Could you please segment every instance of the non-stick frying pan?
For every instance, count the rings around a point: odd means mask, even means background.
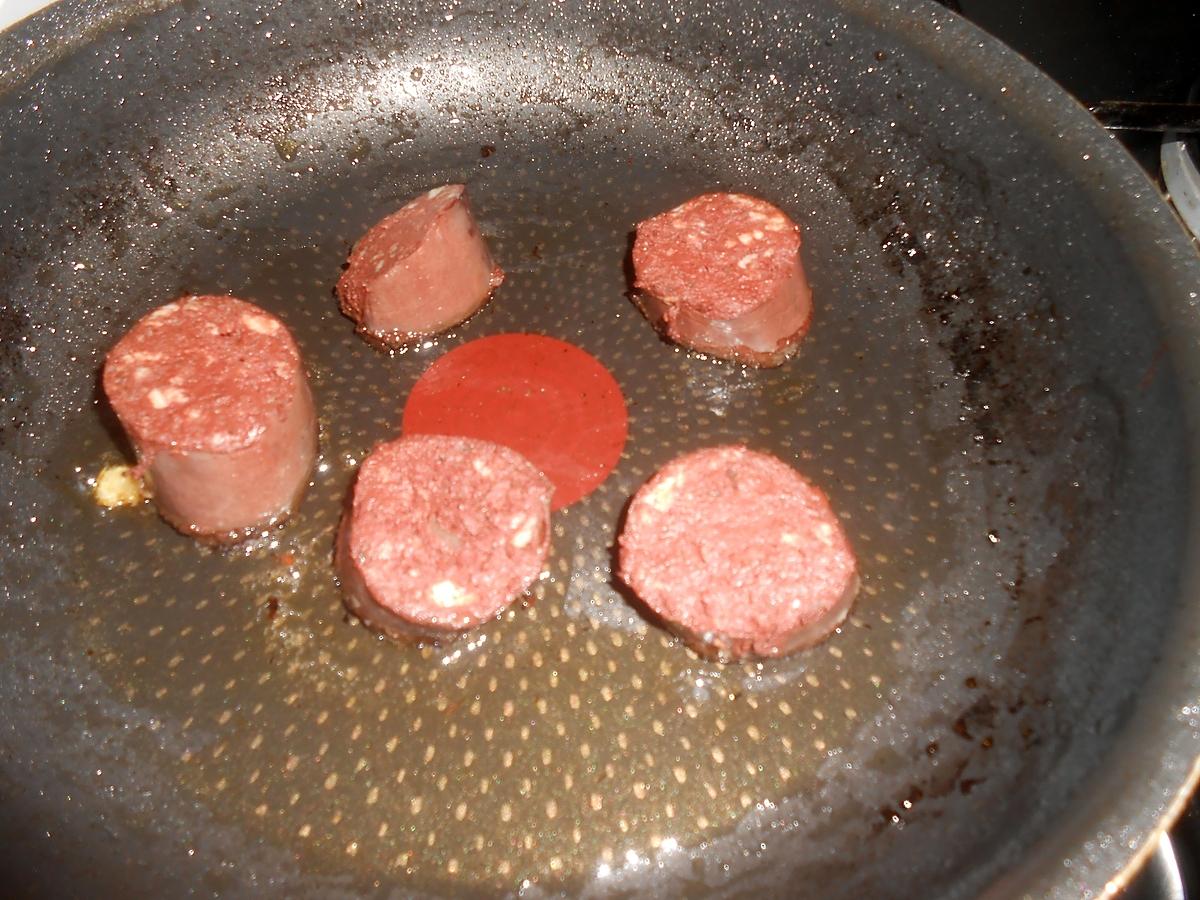
[[[0,861],[18,892],[72,895],[635,894],[846,896],[1089,895],[1122,885],[1193,783],[1200,714],[1200,637],[1192,465],[1200,390],[1200,262],[1150,185],[1084,111],[1018,57],[928,2],[726,3],[110,3],[63,3],[0,39],[0,454],[5,542],[0,630]],[[374,442],[396,433],[406,392],[434,358],[469,339],[505,331],[542,332],[577,343],[611,368],[630,403],[630,440],[619,466],[598,492],[558,515],[550,573],[526,603],[470,638],[442,648],[394,646],[344,618],[330,567],[333,528],[350,475]],[[101,512],[89,498],[89,477],[128,452],[96,387],[104,351],[147,308],[186,291],[233,292],[279,313],[301,340],[321,414],[323,459],[297,518],[266,541],[226,554],[201,549],[143,509]],[[611,580],[611,544],[625,501],[654,468],[686,449],[739,439],[792,460],[831,494],[860,555],[865,585],[851,620],[824,645],[779,662],[722,666],[702,661],[642,619]],[[629,232],[637,220],[714,187],[767,196],[802,222],[818,313],[800,358],[777,370],[749,370],[688,354],[659,341],[625,297]],[[508,279],[489,308],[449,335],[389,358],[356,339],[330,294],[349,244],[375,219],[424,187],[464,180]]]

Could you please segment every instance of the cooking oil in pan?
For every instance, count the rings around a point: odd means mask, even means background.
[[[987,785],[988,758],[981,741],[1018,740],[1037,713],[984,649],[1018,640],[993,608],[1019,604],[971,561],[989,528],[987,504],[958,501],[975,491],[947,444],[971,445],[966,424],[933,425],[941,413],[926,406],[931,380],[954,381],[948,362],[931,349],[898,273],[881,259],[878,238],[860,231],[832,181],[805,198],[774,197],[811,226],[806,250],[819,310],[800,357],[777,370],[749,370],[662,343],[625,297],[624,261],[632,223],[718,181],[720,176],[641,156],[604,154],[582,179],[579,163],[547,169],[496,149],[443,174],[430,159],[411,165],[413,192],[436,180],[471,180],[475,207],[509,276],[493,302],[456,331],[389,357],[357,339],[329,294],[347,245],[384,211],[365,157],[354,168],[360,189],[344,188],[336,216],[325,198],[296,195],[243,215],[233,232],[241,250],[195,259],[191,288],[228,288],[282,316],[301,343],[321,416],[322,460],[294,521],[251,547],[219,554],[199,547],[158,521],[149,506],[106,512],[80,505],[77,553],[93,603],[81,633],[117,694],[133,709],[169,725],[182,751],[161,763],[217,818],[290,849],[313,876],[352,872],[436,889],[451,883],[492,891],[524,884],[577,885],[701,849],[720,862],[725,840],[752,827],[802,834],[818,849],[828,828],[856,829],[864,841]],[[403,646],[378,637],[344,615],[331,567],[334,529],[353,470],[374,443],[397,433],[406,394],[430,362],[469,339],[513,330],[543,333],[577,344],[609,367],[629,402],[629,440],[616,469],[596,492],[557,515],[547,576],[500,619],[446,646]],[[864,588],[850,619],[826,643],[788,659],[726,666],[705,662],[641,618],[612,577],[612,549],[624,504],[655,468],[688,449],[740,440],[790,460],[831,494],[860,557]],[[65,463],[91,473],[115,445],[97,418]],[[1001,572],[1016,563],[1002,544],[988,560]],[[853,278],[832,277],[835,258],[850,259]]]

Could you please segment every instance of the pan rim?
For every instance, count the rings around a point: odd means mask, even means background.
[[[928,15],[908,29],[906,37],[959,78],[970,81],[982,98],[994,101],[1012,118],[1026,124],[1044,118],[1046,109],[1033,110],[1019,98],[1045,96],[1059,128],[1053,148],[1060,157],[1088,162],[1092,180],[1078,179],[1073,187],[1085,193],[1109,222],[1135,218],[1139,228],[1133,233],[1139,253],[1172,265],[1139,265],[1139,275],[1163,287],[1149,292],[1168,347],[1168,358],[1180,376],[1185,410],[1192,403],[1187,432],[1193,460],[1200,451],[1200,425],[1194,408],[1200,368],[1188,350],[1200,337],[1200,318],[1196,312],[1197,291],[1188,291],[1188,285],[1200,285],[1200,252],[1153,182],[1124,147],[1097,122],[1084,105],[1025,57],[965,18],[929,0],[914,0],[910,4],[880,0],[838,0],[868,19],[908,7]],[[1076,811],[1025,850],[1017,866],[983,889],[986,898],[1017,896],[1112,896],[1125,888],[1139,872],[1182,813],[1200,783],[1200,733],[1171,716],[1164,745],[1173,736],[1191,743],[1187,749],[1164,748],[1162,759],[1142,772],[1126,772],[1107,807],[1091,817]],[[1166,670],[1178,667],[1191,677],[1177,677],[1171,699],[1148,688],[1163,721],[1167,713],[1200,699],[1200,667],[1194,660],[1200,626],[1200,610],[1184,598],[1200,596],[1200,568],[1194,558],[1186,563],[1178,594],[1181,619],[1187,618],[1192,641],[1175,641],[1176,659],[1161,656],[1149,686],[1157,685]],[[1114,779],[1112,757],[1146,733],[1147,702],[1139,702],[1109,754],[1076,790],[1079,796]],[[1187,546],[1197,546],[1200,486],[1193,470]],[[1140,775],[1167,780],[1156,791],[1160,798],[1139,795]],[[1088,854],[1089,844],[1103,845],[1100,835],[1126,834],[1137,817],[1136,837],[1107,841],[1107,849]],[[1177,652],[1181,643],[1194,650],[1189,654]],[[1182,778],[1166,773],[1187,768]]]

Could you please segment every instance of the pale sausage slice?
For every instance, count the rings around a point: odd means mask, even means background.
[[[252,304],[229,296],[188,296],[158,308],[141,319],[108,354],[103,373],[103,389],[133,445],[161,516],[182,532],[214,541],[230,541],[284,520],[295,507],[306,488],[317,452],[317,431],[313,403],[297,345],[282,320]]]
[[[705,353],[758,366],[776,366],[795,353],[809,325],[812,308],[811,293],[799,255],[801,243],[799,227],[772,203],[743,194],[713,193],[698,196],[673,209],[639,223],[632,255],[635,273],[634,298],[648,319],[670,340]]]
[[[520,454],[506,447],[479,439],[433,435],[416,435],[381,444],[370,453],[360,468],[338,534],[336,562],[347,608],[367,624],[396,638],[449,637],[497,616],[541,574],[549,551],[551,482]]]
[[[342,312],[354,320],[361,335],[374,344],[394,348],[421,336],[436,334],[462,322],[482,307],[504,278],[479,231],[468,202],[464,184],[440,186],[418,196],[374,226],[357,242],[336,288]]]
[[[633,497],[619,541],[619,574],[653,613],[702,654],[726,660],[780,656],[821,641],[845,618],[858,588],[857,563],[841,524],[824,493],[780,459],[739,445],[703,449],[674,460],[653,476]]]

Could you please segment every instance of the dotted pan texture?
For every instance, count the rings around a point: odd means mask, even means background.
[[[663,892],[677,894],[793,892],[796,897],[971,896],[1056,826],[1124,730],[1174,613],[1186,508],[1182,402],[1138,271],[1047,139],[954,67],[951,49],[984,53],[956,30],[942,56],[927,51],[938,15],[851,3],[509,10],[364,2],[357,5],[190,3],[159,13],[118,17],[61,58],[0,94],[0,133],[14,136],[0,184],[4,473],[15,486],[3,515],[10,542],[0,623],[3,779],[48,837],[10,845],[5,862],[51,891],[80,876],[170,893],[340,895]],[[334,528],[354,469],[374,443],[397,433],[405,394],[433,359],[470,339],[506,331],[538,332],[576,343],[610,368],[629,400],[629,441],[617,469],[595,493],[556,516],[548,577],[502,618],[447,648],[396,646],[344,617],[331,567]],[[221,554],[174,534],[149,508],[102,512],[89,501],[89,478],[128,452],[95,381],[104,353],[147,308],[184,292],[233,292],[281,316],[301,343],[320,417],[322,460],[296,518],[266,540]],[[702,661],[647,622],[612,578],[612,541],[629,497],[657,467],[686,450],[739,440],[793,462],[829,494],[860,557],[864,590],[849,620],[826,644],[784,660],[724,667]],[[776,370],[748,370],[662,343],[626,297],[631,228],[639,220],[713,188],[760,194],[801,223],[816,318],[797,359]],[[367,227],[420,190],[462,180],[507,279],[489,306],[453,332],[389,357],[358,340],[331,293],[350,245]]]

